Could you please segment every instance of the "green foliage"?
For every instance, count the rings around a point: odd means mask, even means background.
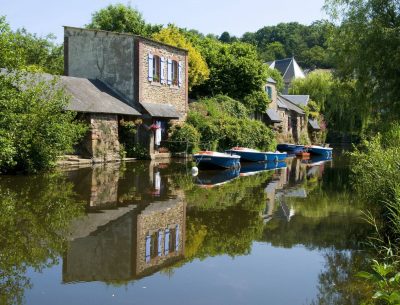
[[[161,25],[153,25],[147,24],[143,18],[141,13],[136,10],[129,5],[125,5],[118,3],[112,6],[112,4],[92,14],[92,18],[91,23],[85,26],[90,29],[93,29],[109,31],[126,33],[130,33],[147,37],[149,37],[154,33],[158,32],[162,27]]]
[[[270,103],[269,98],[265,91],[255,91],[243,97],[243,103],[246,107],[248,109],[253,112],[257,112],[264,113],[268,107],[269,101]]]
[[[400,272],[396,271],[398,266],[384,263],[380,263],[374,259],[372,266],[373,272],[368,272],[364,271],[357,273],[357,276],[366,280],[374,286],[376,290],[375,294],[372,297],[374,300],[383,302],[383,304],[387,304],[391,305],[400,304]]]
[[[268,67],[267,68],[267,78],[270,77],[276,81],[276,88],[278,92],[282,91],[282,90],[284,87],[285,86],[282,74],[277,70],[276,69],[272,69]]]
[[[17,69],[21,69],[33,72],[47,72],[53,74],[62,74],[64,69],[63,54],[63,46],[56,44],[52,41],[56,38],[52,35],[49,35],[43,38],[37,36],[37,35],[29,33],[24,29],[20,29],[16,31],[12,31],[4,16],[0,16],[0,68],[6,68],[10,70]]]
[[[334,64],[339,77],[344,80],[355,79],[355,93],[353,97],[353,103],[357,103],[358,109],[364,110],[367,123],[377,126],[387,123],[398,121],[400,117],[400,78],[398,68],[400,64],[399,50],[400,40],[399,30],[400,26],[400,8],[398,0],[365,0],[361,1],[330,0],[326,2],[326,9],[339,25],[333,32],[329,44],[332,50]]]
[[[176,26],[170,25],[168,27],[163,29],[159,32],[154,34],[152,37],[156,40],[171,45],[188,50],[189,70],[189,92],[193,86],[198,86],[205,82],[208,79],[210,72],[206,63],[201,54],[185,37]]]
[[[256,46],[259,53],[264,62],[278,59],[282,59],[286,57],[296,56],[299,62],[306,68],[331,68],[332,66],[327,44],[331,32],[334,27],[332,23],[323,20],[314,22],[309,26],[300,24],[296,22],[283,23],[273,26],[266,26],[253,33],[249,31],[242,36],[241,40]]]
[[[200,140],[200,135],[198,131],[192,125],[188,123],[184,123],[183,125],[176,125],[172,128],[168,146],[171,152],[181,152],[192,153],[198,149]]]
[[[30,289],[32,284],[26,273],[29,267],[40,271],[57,263],[60,256],[65,253],[69,227],[72,220],[84,213],[84,205],[76,199],[76,195],[73,191],[73,185],[57,173],[48,175],[18,176],[11,179],[4,177],[0,177],[0,229],[2,233],[0,237],[1,252],[0,261],[0,304],[24,304],[24,291]]]
[[[204,149],[216,148],[220,150],[224,150],[236,146],[243,146],[264,149],[274,149],[275,143],[275,138],[273,132],[261,122],[249,119],[244,110],[240,113],[234,109],[240,109],[237,102],[233,102],[232,99],[223,98],[221,95],[214,98],[204,99],[191,104],[191,110],[188,116],[188,122],[198,130],[201,136],[201,148]],[[231,114],[236,112],[236,116]],[[230,111],[228,107],[232,107]]]
[[[262,90],[267,78],[266,68],[264,64],[259,60],[256,48],[248,44],[240,42],[236,42],[229,44],[225,44],[213,38],[202,38],[198,36],[193,37],[192,34],[191,38],[196,48],[199,49],[206,61],[210,70],[210,76],[208,80],[201,85],[193,88],[193,95],[204,96],[213,96],[219,94],[225,94],[236,99],[241,100],[246,96],[255,92]]]
[[[57,85],[57,78],[50,82],[38,80],[39,75],[27,74],[0,75],[0,135],[2,135],[0,142],[1,150],[0,171],[4,172],[11,171],[19,171],[34,172],[48,169],[55,165],[57,157],[67,152],[72,152],[74,146],[82,137],[86,131],[86,127],[82,124],[75,121],[75,113],[64,111],[69,99],[62,88]]]

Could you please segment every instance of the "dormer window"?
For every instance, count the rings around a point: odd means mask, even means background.
[[[161,80],[161,59],[158,55],[154,55],[153,58],[153,81],[156,82],[160,82]]]

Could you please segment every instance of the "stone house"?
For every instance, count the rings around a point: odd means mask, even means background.
[[[188,108],[188,51],[136,35],[70,27],[65,26],[64,31],[64,75],[84,79],[101,87],[101,93],[106,92],[115,99],[124,104],[126,110],[122,113],[115,113],[105,106],[101,94],[97,100],[90,105],[101,110],[101,115],[94,114],[89,107],[85,113],[89,116],[91,124],[91,133],[88,138],[91,139],[91,155],[97,157],[94,148],[101,142],[113,142],[115,146],[106,144],[102,153],[109,159],[116,158],[119,144],[115,131],[120,119],[133,120],[140,118],[142,122],[138,129],[137,142],[149,150],[150,156],[154,159],[158,154],[158,149],[168,137],[168,130],[171,125],[186,119]],[[103,126],[104,132],[99,132],[99,126]]]
[[[294,103],[290,96],[286,95],[282,95],[277,92],[275,80],[268,79],[265,90],[271,101],[267,110],[264,116],[264,123],[272,127],[276,131],[278,142],[291,142],[298,143],[305,140],[304,137],[308,138],[307,129],[306,114],[300,106]]]

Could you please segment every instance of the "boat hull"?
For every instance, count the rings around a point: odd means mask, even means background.
[[[193,157],[196,162],[198,167],[201,169],[224,169],[239,168],[240,166],[240,157],[234,156],[228,157],[224,157],[208,155],[194,155]]]
[[[314,155],[318,155],[322,156],[327,157],[327,158],[332,157],[332,148],[318,147],[311,147],[307,150],[312,154]]]
[[[296,154],[304,151],[305,150],[305,146],[304,145],[286,144],[278,144],[277,146],[277,150],[287,152],[291,154]]]
[[[241,150],[227,150],[226,153],[231,154],[239,155],[240,156],[242,161],[257,162],[277,162],[282,161],[287,157],[287,153],[283,153],[263,152],[257,152]]]

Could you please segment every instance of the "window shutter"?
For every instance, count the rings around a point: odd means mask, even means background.
[[[183,86],[182,85],[182,63],[183,62],[179,61],[178,74],[179,87]]]
[[[161,80],[161,84],[164,84],[165,82],[165,58],[163,57],[161,57],[161,74],[160,78]]]
[[[168,255],[169,253],[169,247],[170,233],[169,229],[166,229],[165,234],[164,245],[164,249],[165,255]]]
[[[175,251],[177,252],[179,249],[179,239],[180,231],[179,224],[175,226],[177,227],[175,228],[176,232],[175,239],[176,237],[175,244]]]
[[[149,52],[148,59],[148,79],[149,81],[153,81],[153,54],[150,54]]]
[[[148,235],[146,237],[145,255],[145,257],[146,263],[150,262],[151,248],[151,237],[152,236]]]
[[[159,230],[158,235],[158,256],[162,256],[162,243],[163,231],[161,230]]]
[[[172,60],[170,59],[168,59],[167,66],[167,84],[170,85],[172,84],[173,73],[172,68]]]

